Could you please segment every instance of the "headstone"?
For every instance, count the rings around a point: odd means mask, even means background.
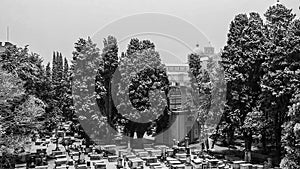
[[[245,164],[240,164],[240,169],[252,169],[252,164],[247,164],[249,163]]]
[[[240,169],[240,165],[246,162],[244,161],[233,161],[233,164],[232,165],[233,169]]]

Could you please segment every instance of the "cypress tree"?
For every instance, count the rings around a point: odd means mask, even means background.
[[[53,52],[52,67],[52,80],[54,83],[57,79],[57,56],[55,52]]]

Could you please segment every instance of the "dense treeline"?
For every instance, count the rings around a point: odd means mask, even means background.
[[[287,112],[296,111],[291,107],[295,107],[297,100],[296,92],[299,87],[300,55],[300,46],[299,21],[292,12],[292,10],[287,8],[280,3],[270,7],[264,15],[266,20],[265,23],[258,13],[242,14],[237,15],[231,23],[229,30],[227,43],[221,55],[227,83],[227,88],[226,105],[223,118],[220,124],[220,129],[227,138],[228,144],[232,143],[235,133],[240,133],[244,138],[246,151],[251,151],[252,144],[254,135],[260,136],[263,148],[268,154],[272,153],[267,147],[267,143],[275,146],[275,154],[277,165],[284,156],[283,166],[287,168],[299,168],[299,154],[293,152],[299,152],[295,145],[300,143],[297,138],[298,129],[295,127],[293,132],[291,125],[298,125],[297,121],[291,122],[291,120],[296,120],[295,115]],[[291,146],[295,148],[291,151]],[[291,106],[293,102],[294,106]]]
[[[111,140],[111,136],[117,131],[123,132],[124,135],[133,137],[136,132],[138,138],[142,138],[145,133],[152,135],[160,132],[168,126],[168,121],[170,114],[168,109],[167,102],[162,96],[167,96],[169,83],[167,79],[166,71],[160,59],[159,53],[155,51],[155,47],[153,43],[147,40],[131,39],[128,45],[127,51],[122,53],[120,57],[118,55],[117,39],[109,35],[104,41],[104,47],[101,54],[99,48],[93,43],[91,39],[80,39],[76,44],[72,63],[73,71],[73,92],[75,108],[85,131],[91,134],[96,138]]]

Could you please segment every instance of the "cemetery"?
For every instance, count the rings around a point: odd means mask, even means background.
[[[58,132],[54,131],[52,136],[48,136],[33,138],[32,144],[28,150],[18,157],[19,161],[15,165],[15,169],[98,169],[169,169],[247,169],[268,169],[270,168],[262,164],[252,164],[240,159],[232,158],[233,160],[224,157],[222,158],[216,158],[213,152],[190,145],[188,139],[186,139],[184,145],[174,144],[173,146],[146,144],[144,149],[140,149],[130,148],[130,142],[128,146],[115,144],[105,145],[98,145],[94,144],[89,147],[85,147],[83,139],[76,134],[70,135],[66,137],[69,141],[67,144],[57,143],[60,140],[65,140],[66,133],[67,129],[58,130]],[[108,150],[111,155],[105,155]]]

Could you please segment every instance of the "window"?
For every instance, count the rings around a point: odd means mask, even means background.
[[[177,109],[181,107],[181,92],[179,88],[177,87],[171,87],[169,94],[170,98],[169,96],[170,100],[170,107],[171,111],[173,109]]]

